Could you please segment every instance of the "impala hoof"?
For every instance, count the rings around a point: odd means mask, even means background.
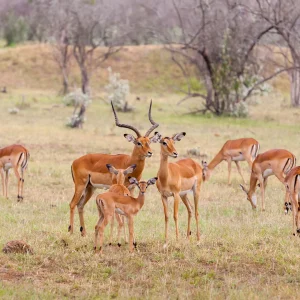
[[[71,225],[69,225],[68,230],[69,233],[71,230]]]
[[[116,244],[119,246],[117,247],[121,247],[121,244],[120,243]]]

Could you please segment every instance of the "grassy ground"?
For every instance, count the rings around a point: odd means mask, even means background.
[[[179,243],[175,241],[174,221],[170,218],[170,246],[163,250],[164,234],[164,217],[160,198],[155,186],[151,187],[146,196],[146,203],[134,221],[138,250],[133,256],[129,255],[127,246],[105,246],[103,257],[93,254],[94,226],[98,218],[94,198],[86,205],[85,216],[88,233],[84,239],[80,236],[78,215],[75,219],[75,232],[71,237],[67,231],[69,220],[69,203],[73,194],[73,184],[70,172],[70,166],[73,160],[88,152],[119,153],[129,153],[133,146],[122,137],[125,130],[115,128],[110,107],[99,101],[94,101],[87,111],[87,121],[83,130],[72,130],[63,126],[72,109],[63,107],[59,99],[47,92],[37,91],[30,93],[26,100],[30,106],[16,115],[9,115],[7,110],[20,101],[22,91],[0,96],[1,147],[15,142],[22,143],[30,150],[31,158],[25,180],[25,198],[23,203],[16,203],[17,192],[16,181],[12,173],[8,200],[0,197],[1,212],[0,225],[1,229],[0,246],[13,239],[22,239],[33,247],[35,255],[17,255],[0,253],[0,295],[2,299],[105,298],[140,298],[263,299],[295,299],[300,297],[300,253],[300,240],[291,235],[292,218],[283,214],[284,187],[274,178],[270,178],[266,193],[267,210],[253,212],[245,196],[238,186],[240,182],[239,175],[234,170],[232,186],[227,186],[227,167],[225,163],[218,166],[210,181],[202,185],[200,206],[201,232],[201,242],[198,247],[195,240],[195,225],[193,219],[191,243],[187,243],[184,236],[187,223],[187,213],[181,202],[179,220],[181,236]],[[178,107],[174,105],[180,96],[169,96],[151,95],[154,101],[153,116],[160,124],[159,131],[166,136],[184,130],[188,135],[175,146],[183,158],[188,149],[196,147],[211,160],[227,139],[251,136],[261,142],[261,152],[273,148],[285,148],[291,151],[299,158],[299,112],[288,108],[286,99],[273,95],[258,100],[258,104],[251,107],[251,119],[232,119],[182,115],[188,109],[188,104]],[[121,122],[131,122],[144,131],[150,126],[146,116],[150,95],[143,94],[134,113],[120,115]],[[159,162],[159,145],[153,144],[154,157],[148,159],[143,177],[147,179],[157,174]],[[249,179],[249,171],[243,163],[243,172]],[[170,216],[173,212],[170,204]]]

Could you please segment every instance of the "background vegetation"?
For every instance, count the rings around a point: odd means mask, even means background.
[[[152,1],[146,7],[143,1],[114,1],[113,6],[106,2],[105,11],[115,10],[123,3],[122,14],[115,14],[113,31],[97,32],[97,47],[93,47],[92,40],[74,40],[75,33],[66,34],[71,27],[62,21],[69,20],[66,16],[78,11],[80,2],[87,8],[83,17],[101,3],[97,1],[0,1],[0,29],[3,40],[0,41],[0,90],[5,86],[7,93],[0,93],[1,146],[19,143],[26,145],[31,154],[28,170],[25,175],[25,200],[21,203],[17,202],[17,183],[12,173],[10,177],[9,199],[0,196],[1,224],[0,246],[11,240],[23,240],[33,247],[34,255],[8,254],[0,253],[0,295],[2,299],[52,299],[77,298],[82,299],[115,298],[288,299],[299,299],[300,240],[292,236],[292,215],[283,215],[284,187],[276,178],[271,177],[266,192],[266,212],[261,212],[259,199],[257,211],[253,211],[243,192],[239,189],[240,177],[233,169],[233,184],[227,185],[227,166],[224,162],[215,170],[210,181],[202,184],[200,206],[201,243],[197,245],[194,235],[196,226],[192,221],[192,240],[188,243],[184,238],[187,222],[187,212],[181,203],[179,218],[181,239],[176,243],[174,225],[170,217],[170,242],[168,249],[163,249],[164,237],[164,217],[161,200],[155,186],[148,189],[144,206],[134,221],[138,250],[131,256],[126,245],[105,246],[103,257],[93,253],[94,226],[97,220],[97,212],[93,197],[85,208],[85,217],[88,234],[84,239],[80,236],[78,215],[75,216],[75,232],[71,237],[67,231],[69,223],[69,206],[74,188],[69,168],[73,160],[87,153],[129,153],[133,146],[122,137],[125,131],[115,126],[105,87],[108,83],[108,66],[129,82],[130,92],[126,99],[134,110],[126,113],[119,112],[120,121],[130,122],[141,130],[148,128],[147,113],[149,102],[153,98],[153,118],[160,123],[159,131],[165,136],[184,130],[188,135],[175,145],[181,158],[186,157],[189,150],[197,148],[202,156],[193,158],[200,163],[203,157],[210,161],[228,139],[252,136],[261,143],[261,152],[274,148],[289,149],[299,160],[300,114],[297,102],[298,52],[297,7],[293,1],[269,1]],[[203,114],[194,114],[206,108],[208,91],[203,61],[198,57],[199,66],[184,57],[185,53],[196,55],[193,49],[187,50],[182,28],[196,29],[195,23],[179,25],[180,15],[187,13],[181,5],[207,5],[212,12],[232,13],[247,4],[244,20],[246,29],[248,18],[255,13],[260,20],[259,26],[274,26],[268,35],[256,42],[250,57],[255,66],[252,70],[259,70],[261,78],[268,78],[286,67],[286,71],[270,79],[267,93],[257,93],[247,100],[248,117],[238,118],[208,110]],[[63,94],[80,89],[92,100],[86,111],[84,127],[78,131],[64,126],[75,108],[63,104]],[[216,90],[224,84],[219,80],[229,69],[223,67],[231,51],[224,51],[224,31],[215,31],[221,34],[207,50],[218,74]],[[159,145],[152,144],[153,158],[147,159],[143,177],[147,179],[156,175],[159,164]],[[89,58],[80,65],[74,54],[74,45],[84,53],[93,48],[93,56],[99,58],[97,68],[90,68],[94,60]],[[230,81],[236,79],[236,65],[231,65]],[[249,180],[250,171],[244,163],[243,172]],[[244,41],[231,39],[231,46],[238,45]],[[99,28],[112,28],[111,22],[108,26],[96,23]],[[85,69],[88,73],[88,81],[83,81]],[[266,5],[275,5],[269,12]],[[170,216],[173,200],[169,201]],[[125,33],[120,35],[120,23]],[[85,17],[82,22],[93,20]],[[235,36],[242,37],[242,31]],[[59,7],[61,15],[56,14]]]

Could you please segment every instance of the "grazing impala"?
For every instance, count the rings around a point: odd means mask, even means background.
[[[211,174],[215,167],[223,161],[227,161],[228,165],[228,184],[231,184],[231,162],[234,161],[237,167],[239,173],[242,179],[245,184],[245,180],[241,172],[239,161],[247,161],[251,170],[252,164],[258,153],[259,149],[259,143],[255,139],[251,138],[240,138],[242,139],[230,140],[226,142],[218,153],[208,165],[207,162],[202,162],[203,168],[203,181],[209,180]]]
[[[297,235],[296,234],[300,235],[300,205],[299,201],[300,191],[300,166],[294,168],[289,172],[285,178],[285,184],[288,195],[289,194],[292,206],[293,220],[293,235]],[[289,205],[286,201],[285,204],[288,211],[288,205]]]
[[[252,166],[252,170],[250,178],[250,188],[248,192],[242,184],[241,186],[243,191],[247,194],[247,198],[250,202],[253,209],[257,208],[256,207],[256,197],[255,192],[257,181],[259,181],[261,191],[262,203],[262,210],[265,211],[265,205],[264,201],[265,197],[265,189],[267,184],[267,180],[270,175],[275,175],[283,184],[285,181],[285,177],[288,172],[294,167],[296,163],[296,159],[294,155],[290,152],[286,150],[282,149],[273,149],[258,155],[254,161]],[[288,198],[288,194],[286,192],[285,203],[286,203]]]
[[[96,202],[99,213],[99,219],[95,227],[95,237],[94,248],[96,252],[97,247],[98,235],[99,237],[100,246],[99,250],[102,254],[103,242],[103,236],[104,230],[106,226],[112,218],[116,210],[117,211],[128,218],[129,234],[129,249],[131,253],[134,249],[134,217],[140,210],[143,207],[145,199],[145,193],[149,185],[155,184],[157,178],[153,178],[146,181],[140,181],[138,182],[136,178],[130,177],[129,182],[138,186],[139,190],[139,194],[137,198],[129,196],[125,196],[119,195],[115,193],[109,192],[97,195]]]
[[[126,169],[115,169],[112,165],[108,164],[106,166],[109,171],[113,174],[112,182],[116,182],[116,184],[114,184],[109,188],[109,192],[117,193],[117,194],[125,196],[130,196],[131,194],[128,188],[124,185],[125,181],[125,176],[132,173],[136,167],[136,165],[135,164],[130,166]],[[118,230],[118,246],[121,246],[120,239],[120,234],[122,229],[124,225],[124,216],[121,218],[119,213],[116,212],[115,214],[117,221],[119,225]],[[110,241],[110,245],[112,244],[112,240],[114,223],[114,215],[111,222]],[[124,228],[124,239],[126,243],[127,241],[125,227]]]
[[[180,160],[174,163],[168,163],[168,158],[169,156],[177,158],[178,154],[174,146],[175,141],[180,141],[186,134],[184,131],[173,135],[172,137],[165,137],[163,138],[159,135],[155,135],[153,142],[160,142],[161,146],[161,156],[160,165],[158,173],[157,187],[160,193],[164,209],[165,219],[165,246],[168,240],[168,197],[174,197],[174,218],[176,229],[176,238],[178,239],[179,235],[178,226],[178,205],[179,207],[180,197],[188,210],[188,218],[187,237],[188,239],[191,233],[190,226],[192,211],[190,203],[187,197],[187,192],[193,192],[194,198],[195,215],[197,232],[197,240],[200,241],[200,236],[198,220],[198,207],[202,177],[202,169],[200,165],[190,158]]]
[[[28,151],[25,147],[21,145],[14,144],[0,149],[0,166],[2,182],[3,190],[3,194],[7,199],[8,188],[8,184],[9,168],[13,168],[16,177],[18,181],[18,197],[17,195],[18,201],[24,200],[23,199],[24,172],[27,166],[30,155]]]
[[[124,169],[135,163],[136,167],[132,175],[139,180],[141,177],[145,163],[145,158],[153,156],[150,146],[151,141],[156,136],[149,138],[150,133],[159,126],[152,118],[151,114],[152,100],[149,109],[148,116],[152,126],[143,137],[136,128],[130,125],[120,124],[116,113],[113,104],[111,104],[115,118],[115,122],[118,127],[127,128],[135,132],[137,136],[136,139],[133,135],[129,134],[124,135],[126,139],[134,144],[134,147],[131,155],[121,154],[114,155],[104,154],[87,154],[75,160],[72,164],[71,168],[75,189],[74,195],[70,204],[70,220],[69,231],[73,234],[75,206],[78,207],[80,222],[80,229],[82,236],[86,236],[83,213],[84,207],[93,194],[96,188],[108,188],[113,183],[111,174],[106,167],[106,164],[110,164],[117,168]],[[126,176],[125,186],[129,186],[128,178]]]

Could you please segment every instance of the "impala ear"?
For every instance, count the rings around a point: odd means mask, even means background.
[[[156,177],[149,179],[147,183],[147,185],[151,185],[155,184],[158,178]]]
[[[106,166],[110,173],[117,175],[118,174],[118,170],[114,168],[111,164],[106,164]]]
[[[124,134],[124,136],[128,141],[129,142],[135,142],[136,140],[136,139],[133,135],[129,134]]]
[[[245,187],[241,184],[240,185],[241,189],[247,194],[248,194],[248,192]]]
[[[130,185],[131,184],[138,184],[138,182],[136,178],[134,177],[128,177]]]
[[[160,142],[162,136],[159,132],[155,132],[154,136],[150,138],[150,142],[151,142],[155,143]]]
[[[123,174],[126,175],[131,173],[135,170],[136,166],[136,164],[134,164],[130,166],[125,170],[124,169]]]
[[[176,141],[180,141],[185,135],[186,137],[186,132],[179,132],[181,133],[174,134],[172,137],[173,140]]]

